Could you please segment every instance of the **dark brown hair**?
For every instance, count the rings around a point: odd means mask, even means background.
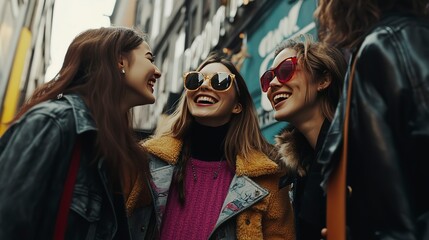
[[[146,168],[146,153],[138,144],[132,132],[131,123],[131,112],[121,113],[120,108],[121,100],[126,92],[126,85],[117,63],[121,57],[131,58],[131,51],[139,47],[145,40],[144,34],[135,29],[120,27],[106,27],[108,28],[91,29],[83,32],[74,38],[68,49],[62,66],[59,72],[53,80],[39,87],[21,108],[15,119],[20,117],[33,106],[44,101],[56,98],[58,94],[65,94],[72,93],[80,95],[84,100],[90,110],[98,130],[96,143],[97,153],[106,159],[110,176],[117,179],[125,173],[131,178],[136,177],[138,169]]]
[[[320,40],[341,48],[346,48],[353,49],[362,41],[368,30],[376,24],[380,19],[382,15],[391,11],[395,11],[412,14],[419,16],[427,16],[427,10],[428,0],[318,0],[319,4],[314,14],[318,24],[318,36]]]

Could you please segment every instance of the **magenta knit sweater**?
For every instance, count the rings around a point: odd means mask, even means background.
[[[188,161],[184,182],[185,184],[185,203],[183,206],[179,203],[176,185],[173,182],[169,192],[168,200],[163,218],[161,230],[161,240],[171,239],[178,240],[200,240],[207,239],[214,227],[218,218],[222,205],[227,194],[230,183],[235,173],[227,166],[226,160],[221,162],[219,167],[219,161],[210,162],[192,159],[197,179],[195,182],[190,161]],[[218,175],[217,179],[213,179],[214,173],[219,168]]]

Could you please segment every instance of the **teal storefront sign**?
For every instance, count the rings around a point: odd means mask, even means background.
[[[247,51],[250,56],[244,61],[240,71],[245,79],[250,91],[258,112],[259,120],[261,129],[264,135],[269,141],[273,143],[273,138],[283,128],[288,124],[284,122],[277,122],[274,118],[274,113],[265,93],[260,90],[259,80],[259,76],[271,66],[273,61],[275,48],[280,43],[285,40],[299,35],[305,33],[311,33],[316,40],[316,27],[313,17],[314,10],[316,9],[316,1],[312,0],[301,0],[295,1],[281,0],[275,1],[268,1],[271,6],[259,19],[255,21],[247,31]]]

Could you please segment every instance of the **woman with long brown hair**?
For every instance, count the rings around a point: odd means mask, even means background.
[[[109,27],[87,30],[78,35],[69,46],[61,69],[54,79],[38,88],[22,107],[11,125],[0,140],[0,239],[52,239],[59,220],[58,212],[65,210],[59,207],[66,197],[65,182],[74,177],[69,204],[64,207],[69,210],[66,221],[65,239],[129,239],[129,232],[126,220],[125,204],[131,191],[130,183],[136,180],[137,172],[145,172],[147,168],[146,153],[137,143],[132,131],[130,109],[135,106],[154,103],[153,88],[161,73],[153,63],[154,57],[142,33],[136,30],[122,27]],[[71,174],[71,161],[77,158],[78,168],[77,173]],[[77,157],[71,157],[77,151]]]
[[[150,154],[150,167],[156,224],[163,239],[294,239],[293,214],[289,202],[288,187],[278,188],[279,179],[282,174],[275,162],[276,151],[264,138],[259,128],[257,114],[250,94],[243,78],[234,65],[221,54],[213,53],[194,71],[184,73],[184,84],[185,90],[174,114],[165,121],[165,126],[160,126],[158,133],[142,144]],[[130,219],[147,216],[148,211],[136,211]],[[134,228],[139,239],[143,238],[140,228]]]

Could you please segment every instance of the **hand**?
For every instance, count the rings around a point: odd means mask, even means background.
[[[321,234],[323,238],[321,239],[327,239],[327,235],[328,231],[327,228],[323,228],[321,231]]]

